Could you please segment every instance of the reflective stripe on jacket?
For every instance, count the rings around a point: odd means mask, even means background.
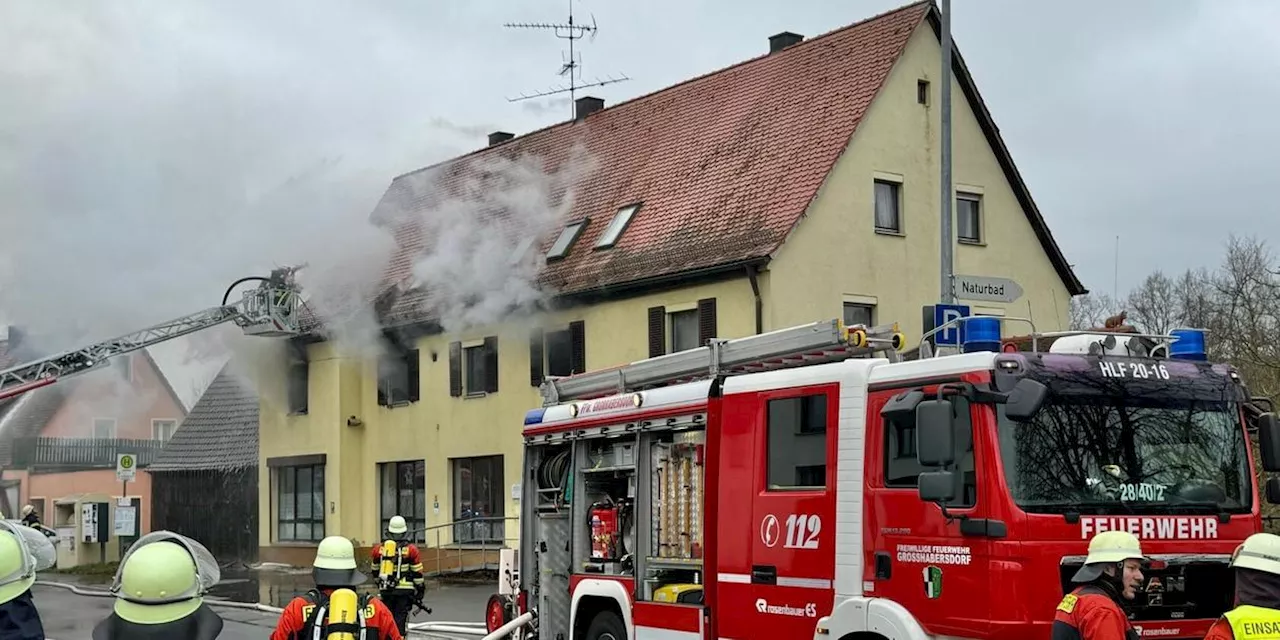
[[[1224,618],[1228,624],[1235,640],[1280,640],[1280,611],[1273,609],[1248,605],[1242,605],[1224,614]]]

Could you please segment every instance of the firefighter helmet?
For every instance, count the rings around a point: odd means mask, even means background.
[[[387,531],[391,534],[396,535],[407,533],[407,527],[405,519],[399,515],[395,515],[390,520]]]
[[[56,550],[47,537],[37,530],[9,521],[0,520],[0,604],[4,604],[26,592],[35,583],[37,571],[51,568],[56,562]]]
[[[202,606],[204,594],[220,581],[220,569],[213,555],[199,542],[169,531],[155,531],[144,536],[131,546],[117,570],[111,590],[116,596],[114,611],[119,618],[127,622],[144,625],[166,624],[189,616]]]
[[[1125,531],[1105,531],[1096,535],[1090,540],[1087,556],[1082,567],[1073,577],[1073,582],[1089,582],[1101,576],[1106,565],[1121,563],[1131,559],[1142,561],[1146,559],[1142,552],[1139,539],[1133,534]]]
[[[317,587],[343,587],[354,586],[364,583],[368,576],[358,570],[353,545],[349,539],[341,536],[328,536],[319,543],[313,566],[313,574]]]
[[[1235,551],[1232,558],[1231,566],[1275,574],[1280,574],[1280,536],[1268,533],[1257,533],[1248,537]]]

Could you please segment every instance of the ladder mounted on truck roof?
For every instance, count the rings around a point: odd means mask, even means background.
[[[616,367],[563,377],[549,377],[540,385],[545,407],[563,402],[629,392],[720,375],[734,375],[831,362],[883,353],[896,361],[906,341],[897,324],[868,327],[861,325],[846,328],[840,320],[827,320],[730,340],[711,339],[706,346],[638,361]]]

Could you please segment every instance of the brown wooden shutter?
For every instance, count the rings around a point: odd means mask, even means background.
[[[418,348],[407,351],[406,358],[406,370],[408,401],[417,403],[420,399],[420,356]]]
[[[531,386],[536,387],[540,386],[544,379],[544,360],[545,356],[544,345],[544,334],[541,328],[534,328],[530,333],[529,343],[530,361],[530,378]]]
[[[494,336],[484,338],[483,355],[485,363],[485,377],[484,384],[486,393],[496,393],[499,389],[499,383],[498,337]]]
[[[462,376],[462,349],[461,342],[456,341],[449,344],[449,390],[450,396],[457,397],[462,396],[463,377]]]
[[[717,337],[717,329],[716,298],[701,299],[697,303],[697,307],[699,330],[699,346],[705,346],[710,339]]]
[[[657,357],[665,354],[666,350],[665,320],[666,318],[665,307],[661,306],[657,306],[648,308],[648,333],[649,357]]]
[[[574,321],[569,324],[570,339],[571,345],[571,373],[576,374],[582,373],[586,371],[585,353],[585,321]]]

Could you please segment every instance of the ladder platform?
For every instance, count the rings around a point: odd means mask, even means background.
[[[550,377],[543,382],[541,389],[545,407],[567,401],[593,398],[708,378],[714,376],[761,372],[887,353],[894,358],[905,345],[905,338],[896,324],[871,327],[860,325],[846,328],[840,320],[827,320],[729,340],[711,340],[706,346],[638,361],[624,365],[563,377]]]

